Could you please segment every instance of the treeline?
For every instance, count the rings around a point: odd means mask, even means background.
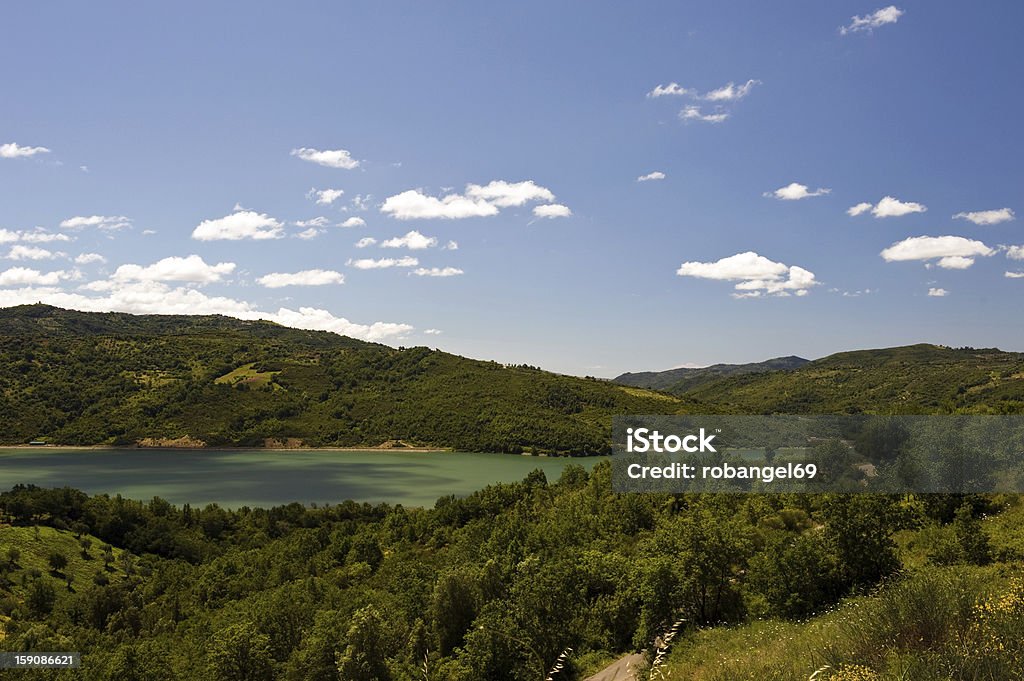
[[[938,563],[983,563],[996,558],[978,517],[998,509],[985,498],[931,495],[923,498],[862,495],[617,495],[611,492],[610,467],[602,462],[591,474],[572,466],[553,484],[538,470],[519,483],[491,486],[465,498],[442,498],[433,510],[348,503],[310,509],[297,504],[270,509],[177,508],[160,499],[144,502],[21,486],[0,495],[1,539],[40,526],[58,529],[74,548],[55,560],[52,541],[27,535],[17,556],[0,551],[0,616],[7,617],[3,650],[82,650],[90,679],[281,679],[366,681],[390,679],[519,680],[544,678],[564,650],[574,649],[558,678],[570,679],[587,664],[648,645],[677,621],[685,629],[766,617],[803,618],[828,608],[848,594],[869,589],[902,569],[894,536],[902,530],[929,526],[929,560]],[[27,570],[29,551],[48,560],[47,570]]]

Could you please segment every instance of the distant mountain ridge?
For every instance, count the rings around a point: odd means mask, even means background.
[[[799,368],[811,361],[791,354],[791,356],[773,358],[761,362],[741,364],[717,364],[705,367],[684,367],[655,372],[624,373],[611,380],[617,383],[630,386],[675,393],[683,393],[699,386],[728,376],[775,371],[787,371]]]

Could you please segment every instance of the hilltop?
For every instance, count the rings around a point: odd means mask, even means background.
[[[0,310],[0,443],[17,444],[40,438],[52,443],[132,445],[142,441],[214,446],[255,446],[287,441],[305,446],[376,446],[397,440],[410,445],[486,451],[584,454],[607,451],[611,416],[618,413],[675,413],[687,407],[687,400],[602,381],[557,375],[534,368],[474,360],[423,347],[393,348],[325,332],[297,330],[262,321],[245,321],[219,316],[177,316],[74,312],[39,304]]]
[[[756,363],[736,364],[716,364],[705,367],[683,367],[657,372],[624,373],[612,379],[615,383],[679,394],[719,379],[730,376],[773,371],[786,371],[796,369],[808,363],[809,360],[795,356],[775,358]]]
[[[1021,413],[1024,409],[1024,354],[1001,351],[997,349],[955,348],[926,344],[901,347],[843,352],[807,363],[795,369],[730,376],[674,394],[718,405],[724,409],[746,413],[926,413],[976,412],[983,413]]]

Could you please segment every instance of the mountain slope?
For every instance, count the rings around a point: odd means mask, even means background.
[[[786,356],[755,363],[739,364],[717,364],[706,367],[692,368],[679,368],[656,372],[625,373],[613,379],[614,382],[625,385],[680,394],[704,384],[729,376],[772,371],[792,370],[807,364],[808,360],[795,356]]]
[[[266,322],[248,322],[222,317],[148,316],[72,312],[45,306],[24,306],[0,311],[0,444],[16,444],[39,438],[62,444],[132,444],[147,438],[159,440],[187,438],[211,446],[261,446],[270,441],[298,440],[309,446],[377,446],[396,439],[408,444],[482,451],[543,451],[579,454],[606,451],[613,413],[675,413],[687,407],[685,400],[599,381],[557,375],[539,370],[468,359],[421,347],[396,349],[324,332],[301,331]]]
[[[795,370],[726,377],[682,393],[686,397],[718,405],[723,409],[745,413],[947,413],[953,412],[1024,413],[1024,354],[1005,352],[995,349],[953,348],[924,344],[896,348],[843,352],[811,362]]]

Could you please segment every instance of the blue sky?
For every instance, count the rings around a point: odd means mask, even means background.
[[[1021,350],[1024,250],[1022,143],[1022,57],[1017,31],[1024,19],[1021,3],[831,2],[777,3],[247,3],[245,11],[206,3],[22,3],[1,8],[0,79],[0,306],[40,300],[69,307],[147,312],[219,312],[339,331],[396,345],[428,345],[461,354],[590,375],[796,354],[812,358],[847,349],[925,342]]]

